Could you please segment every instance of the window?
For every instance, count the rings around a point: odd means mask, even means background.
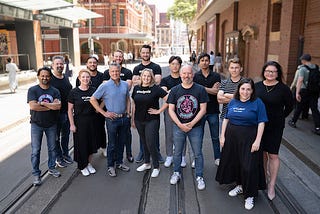
[[[272,6],[272,19],[271,32],[276,32],[280,31],[281,16],[281,12],[282,4],[281,2],[277,3],[274,3]]]
[[[116,9],[112,9],[112,26],[116,26]]]
[[[125,26],[124,12],[124,10],[122,9],[120,9],[120,26]]]

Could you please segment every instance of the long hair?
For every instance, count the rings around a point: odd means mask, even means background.
[[[276,79],[278,81],[282,83],[283,73],[281,65],[278,62],[274,61],[269,61],[267,62],[266,62],[262,68],[262,77],[265,81],[266,78],[264,76],[265,70],[268,66],[272,66],[276,67],[278,75]]]
[[[143,83],[142,76],[143,74],[147,72],[151,75],[151,80],[150,87],[151,87],[155,84],[156,80],[155,82],[155,77],[153,73],[153,70],[148,68],[146,68],[142,70],[140,75],[141,81],[141,87]]]
[[[251,85],[252,91],[252,93],[250,97],[250,101],[254,101],[256,98],[255,90],[255,86],[253,80],[250,78],[245,78],[241,79],[239,83],[236,92],[235,90],[234,98],[238,100],[240,100],[240,91],[239,93],[240,88],[242,85],[247,83]]]

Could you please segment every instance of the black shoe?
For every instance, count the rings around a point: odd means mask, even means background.
[[[288,123],[288,125],[292,127],[292,128],[296,128],[296,126],[297,128],[296,123],[291,120],[289,120]]]
[[[313,128],[312,132],[318,135],[320,135],[320,127],[318,127],[314,129]]]
[[[142,155],[139,154],[135,159],[136,164],[137,163],[141,163],[144,159],[143,155],[141,154]]]
[[[132,155],[127,155],[127,159],[130,163],[134,162],[134,159]]]

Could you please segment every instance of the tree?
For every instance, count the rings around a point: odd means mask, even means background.
[[[186,24],[187,28],[188,41],[189,47],[189,52],[191,56],[191,45],[192,39],[195,33],[194,30],[190,30],[189,26],[194,17],[195,17],[197,8],[197,1],[195,0],[175,0],[173,6],[171,6],[168,10],[168,18],[172,18],[175,20],[179,20]]]

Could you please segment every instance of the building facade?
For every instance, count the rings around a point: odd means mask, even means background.
[[[320,33],[320,13],[318,12],[320,8],[320,1],[314,0],[262,0],[258,1],[254,0],[198,0],[198,5],[197,14],[193,22],[192,27],[197,33],[197,52],[210,52],[212,49],[215,53],[219,52],[222,54],[225,66],[228,59],[236,56],[240,58],[244,65],[244,75],[256,79],[260,78],[261,70],[264,63],[269,60],[273,60],[277,61],[282,65],[284,72],[284,81],[289,84],[292,80],[298,64],[299,64],[299,57],[304,53],[311,53],[314,63],[320,64],[320,41],[318,37]]]

